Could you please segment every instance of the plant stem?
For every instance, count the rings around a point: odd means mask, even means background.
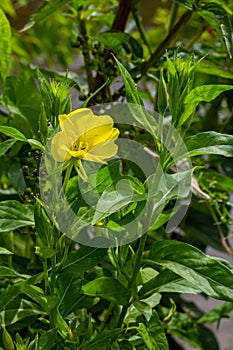
[[[188,10],[181,16],[181,17],[178,21],[170,31],[154,52],[150,57],[144,64],[141,71],[141,74],[140,79],[149,69],[149,68],[153,66],[163,54],[169,45],[176,36],[181,29],[185,26],[190,19],[192,15],[192,11]]]
[[[128,284],[129,292],[129,300],[127,304],[123,306],[119,319],[117,327],[121,327],[128,309],[131,303],[131,299],[133,295],[136,281],[141,264],[141,261],[145,245],[147,237],[147,235],[145,234],[140,238],[139,245],[137,251],[137,253],[134,271],[133,270],[133,274]]]
[[[63,184],[63,190],[65,194],[67,188],[68,182],[69,181],[73,166],[73,165],[72,161],[68,166],[66,170]]]
[[[148,50],[151,56],[152,52],[151,49],[146,37],[144,30],[142,26],[142,24],[138,16],[138,9],[134,6],[132,9],[132,14],[138,30],[142,40],[147,48],[148,48]]]
[[[171,13],[170,20],[168,28],[168,32],[170,32],[170,31],[174,25],[175,23],[176,17],[177,19],[178,9],[178,4],[174,2],[173,2],[171,10]]]
[[[85,20],[81,18],[79,18],[79,25],[81,37],[82,45],[81,44],[83,57],[84,59],[86,72],[89,90],[89,94],[91,92],[92,86],[92,78],[93,80],[92,71],[92,63],[90,55],[89,50],[88,38],[86,29]]]
[[[47,259],[42,262],[43,266],[44,273],[45,275],[45,279],[44,277],[45,281],[45,295],[47,295],[48,294],[49,286],[48,272]]]

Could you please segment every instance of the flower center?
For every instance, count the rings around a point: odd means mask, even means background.
[[[85,141],[78,141],[74,143],[72,147],[72,150],[75,151],[79,151],[88,152],[89,148],[89,146],[87,142]]]

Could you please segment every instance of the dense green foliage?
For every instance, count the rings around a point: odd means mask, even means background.
[[[180,339],[199,349],[220,350],[216,337],[205,325],[229,316],[233,309],[233,266],[225,260],[207,255],[206,251],[209,247],[232,256],[230,240],[232,233],[233,151],[233,105],[232,24],[233,4],[231,0],[167,0],[155,2],[155,8],[150,8],[146,0],[46,0],[22,1],[1,0],[0,11],[0,203],[0,348],[7,350],[69,350],[128,350],[183,350]],[[39,169],[42,155],[54,131],[58,126],[58,116],[79,108],[114,102],[128,103],[134,119],[131,125],[117,124],[123,139],[134,140],[150,153],[162,169],[146,178],[139,168],[126,159],[114,159],[103,165],[83,184],[84,192],[89,194],[94,186],[99,197],[96,206],[91,206],[83,197],[77,186],[77,173],[68,165],[63,168],[64,190],[67,201],[77,216],[79,231],[86,225],[111,228],[117,234],[123,226],[127,237],[127,224],[136,218],[144,208],[146,214],[134,227],[133,240],[127,244],[104,248],[79,244],[60,231],[49,214],[53,210],[40,194]],[[187,303],[184,293],[203,295],[224,301],[221,305],[205,314],[193,303]],[[170,224],[175,212],[172,207],[188,197],[190,186],[193,194],[185,216],[178,226]],[[170,124],[187,146],[183,151],[175,144],[172,150],[165,145],[174,141],[175,133],[170,128],[168,141],[163,144],[161,127]],[[176,167],[184,157],[193,161],[187,170],[179,173]],[[46,193],[56,192],[53,182],[49,180],[45,187]],[[159,114],[158,120],[142,107]],[[121,194],[118,184],[123,181],[125,185]],[[149,192],[151,203],[145,203]],[[61,219],[69,214],[60,212]]]

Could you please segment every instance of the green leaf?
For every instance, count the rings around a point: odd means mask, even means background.
[[[141,99],[135,83],[132,77],[128,71],[116,57],[114,55],[114,58],[117,64],[117,66],[123,79],[125,85],[127,101],[129,103],[131,103],[143,106],[144,105],[142,99]]]
[[[45,1],[43,4],[31,18],[29,21],[21,31],[30,29],[34,24],[47,18],[47,17],[55,12],[70,2],[72,1],[70,0],[52,0],[48,1]]]
[[[73,274],[67,273],[65,272],[58,275],[56,282],[56,286],[58,297],[59,302],[57,307],[58,307],[60,312],[63,317],[65,317],[74,312],[79,308],[79,304],[81,301],[81,309],[83,305],[83,295],[81,292],[81,288],[83,281],[83,279]]]
[[[227,91],[233,89],[233,86],[229,85],[220,85],[217,84],[213,85],[206,85],[198,86],[191,90],[185,98],[184,101],[184,110],[181,116],[180,115],[179,124],[180,126],[194,113],[196,108],[200,102],[209,102],[213,100],[219,96],[219,95],[225,91]]]
[[[34,210],[35,230],[37,235],[39,239],[40,239],[44,246],[49,246],[51,242],[53,235],[53,228],[51,223],[48,217],[42,204],[39,199],[36,199],[35,210]]]
[[[10,139],[5,141],[1,143],[0,144],[0,157],[4,155],[15,143],[18,140],[12,139]]]
[[[184,6],[189,9],[192,10],[193,6],[193,1],[191,0],[174,0],[175,2],[179,4]]]
[[[119,304],[123,305],[127,304],[128,300],[127,295],[127,289],[117,280],[113,278],[109,277],[101,277],[89,282],[85,285],[82,288],[82,292],[87,295],[94,296],[98,296],[111,301],[116,301],[116,299]]]
[[[215,29],[215,30],[225,45],[228,54],[231,59],[232,57],[232,31],[230,19],[228,14],[223,6],[214,2],[209,2],[211,3],[205,4],[203,5],[201,10],[197,12]]]
[[[13,324],[27,317],[33,316],[36,315],[41,315],[43,312],[38,305],[28,300],[22,299],[23,298],[19,298],[17,299],[12,301],[4,310],[0,312],[0,323],[3,324],[8,325]]]
[[[104,191],[97,204],[95,213],[93,218],[92,225],[114,213],[122,209],[131,203],[133,203],[146,200],[147,197],[143,190],[143,185],[139,186],[139,180],[133,178],[133,177],[126,176],[121,178],[121,180],[117,182],[116,189],[109,187]]]
[[[213,131],[208,132],[203,132],[189,137],[185,139],[186,146],[188,150],[188,154],[190,157],[200,155],[209,154],[213,154],[222,155],[226,157],[233,157],[233,136],[231,135],[218,133]]]
[[[57,251],[48,247],[44,247],[36,246],[35,253],[36,254],[40,257],[41,260],[45,260],[51,258],[56,255]]]
[[[21,287],[23,284],[24,283],[20,282],[12,285],[3,290],[0,294],[0,310],[2,310],[13,300],[21,293]]]
[[[163,325],[159,318],[159,317],[156,311],[153,311],[153,314],[149,323],[149,327],[146,327],[143,323],[139,323],[139,325],[137,328],[138,332],[149,350],[169,350],[168,344]]]
[[[23,72],[15,76],[8,76],[5,82],[2,93],[2,103],[5,108],[13,115],[13,118],[8,118],[7,122],[9,127],[13,127],[18,130],[24,135],[22,141],[28,142],[24,138],[32,139],[30,138],[36,139],[39,137],[38,133],[39,123],[39,119],[41,103],[41,94],[37,87],[34,79],[35,77],[33,72],[25,69]],[[17,138],[13,136],[12,138]]]
[[[135,39],[130,35],[127,33],[115,31],[108,31],[110,32],[105,32],[95,35],[92,39],[93,42],[98,41],[108,47],[116,53],[119,53],[120,49],[121,51],[124,44],[124,43],[128,43],[130,45],[132,52],[133,56],[137,57],[142,58],[143,54],[143,51],[141,46],[136,39]]]
[[[44,146],[42,145],[40,141],[33,139],[27,139],[27,142],[31,145],[33,149],[38,149],[42,151],[44,151]]]
[[[233,270],[232,266],[225,260],[208,256],[198,249],[192,246],[182,242],[167,240],[161,241],[154,244],[149,255],[149,259],[179,275],[204,293],[214,298],[227,301],[233,301],[233,290],[232,286]]]
[[[217,306],[200,317],[197,321],[198,324],[203,324],[208,323],[219,322],[222,318],[227,317],[229,317],[229,315],[233,310],[233,302],[227,302]]]
[[[4,80],[6,76],[11,53],[11,30],[9,22],[7,18],[1,8],[0,9],[0,39],[1,37],[0,44],[0,58],[1,56],[0,63],[0,75],[2,80]]]
[[[92,268],[98,264],[103,258],[106,254],[106,249],[83,246],[74,252],[70,253],[64,263],[64,264],[62,268],[62,272],[70,273],[74,274],[79,275],[83,274],[86,271]]]
[[[140,299],[144,299],[149,297],[155,293],[169,292],[174,293],[186,293],[197,294],[201,292],[201,290],[178,275],[171,271],[167,269],[161,271],[158,275],[150,280],[146,283],[144,285],[141,289],[139,295],[140,293]]]
[[[203,74],[205,74],[217,76],[223,78],[229,79],[233,79],[233,71],[228,67],[220,65],[218,65],[210,61],[207,61],[201,60],[198,64],[196,68],[196,72]]]
[[[218,191],[233,192],[233,179],[222,174],[216,171],[211,169],[206,169],[204,168],[199,170],[196,174],[198,179],[199,184],[205,188],[211,188],[211,191]]]
[[[0,232],[5,232],[17,229],[21,227],[34,225],[33,212],[33,206],[29,205],[25,205],[15,200],[7,200],[9,201],[4,201],[0,202]]]
[[[36,286],[26,283],[24,283],[21,288],[21,293],[25,294],[29,297],[35,302],[39,304],[46,313],[50,313],[50,312],[55,306],[57,302],[57,295],[50,295],[46,296],[43,290],[40,288]]]
[[[0,126],[0,132],[1,132],[7,136],[12,137],[13,139],[26,142],[27,140],[25,136],[18,130],[15,128],[7,126]]]
[[[7,249],[2,247],[0,247],[0,255],[12,255],[13,253]]]
[[[22,275],[17,272],[13,269],[9,267],[4,266],[0,266],[0,277],[18,277],[16,278],[23,277],[27,277],[29,276]]]
[[[56,343],[57,334],[57,330],[54,328],[55,329],[51,329],[46,332],[40,337],[38,349],[41,350],[51,350],[54,346]]]
[[[108,350],[114,341],[115,340],[116,340],[121,331],[120,329],[115,329],[113,330],[107,330],[100,333],[93,339],[89,342],[85,348],[85,350]]]

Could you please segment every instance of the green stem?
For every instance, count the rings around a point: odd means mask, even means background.
[[[70,178],[73,166],[73,164],[71,161],[67,168],[65,174],[63,185],[63,190],[65,194],[67,188],[68,182]]]
[[[178,7],[179,7],[177,3],[173,2],[171,10],[171,13],[170,20],[168,28],[168,32],[170,32],[175,23],[177,17],[178,11]]]
[[[113,309],[115,305],[115,303],[113,302],[111,302],[108,309],[107,309],[104,319],[101,323],[99,328],[99,332],[103,330],[104,329],[106,324],[108,320],[111,315]]]
[[[56,255],[51,258],[51,272],[50,287],[51,294],[54,294],[55,285],[56,277]]]
[[[44,280],[45,278],[45,295],[47,295],[48,294],[49,286],[48,272],[47,259],[42,262],[43,266],[44,273],[45,277]]]
[[[141,261],[144,250],[145,245],[147,237],[146,233],[145,235],[140,238],[139,245],[138,249],[136,255],[137,253],[134,271],[132,276],[128,284],[129,292],[129,300],[127,304],[123,306],[119,319],[117,327],[121,327],[128,309],[130,307],[131,303],[131,299],[133,295],[135,287],[136,280],[141,266]]]
[[[138,15],[138,11],[136,7],[134,6],[132,9],[132,14],[138,30],[142,40],[146,47],[147,47],[150,54],[151,56],[152,52],[150,46],[148,42],[143,28],[140,20]]]
[[[79,26],[81,37],[82,45],[82,52],[85,64],[86,73],[87,77],[88,85],[89,89],[89,93],[91,92],[92,88],[92,83],[93,79],[92,72],[92,62],[89,51],[88,37],[87,34],[85,20],[81,18],[81,15],[79,18]]]

